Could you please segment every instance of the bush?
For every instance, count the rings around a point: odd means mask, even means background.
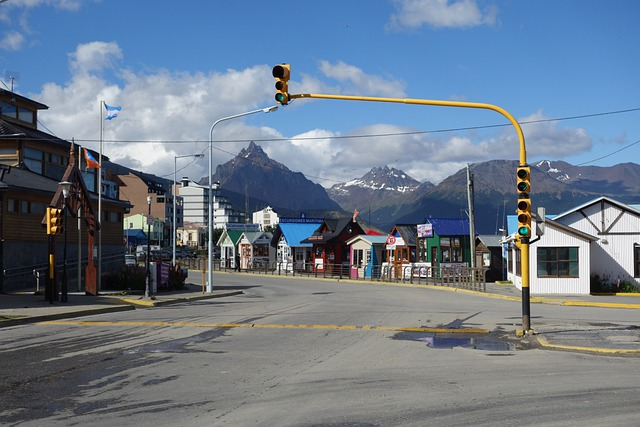
[[[638,288],[635,283],[630,282],[625,280],[620,283],[617,292],[622,293],[635,293],[639,292]]]
[[[132,292],[144,292],[146,284],[146,270],[144,267],[134,266],[123,266],[120,270],[105,277],[104,286],[104,290],[114,290]]]
[[[627,280],[621,280],[618,278],[613,282],[608,275],[603,275],[595,274],[591,276],[590,287],[591,293],[637,293],[639,290],[635,282]]]
[[[185,284],[186,276],[183,270],[178,264],[175,269],[171,268],[169,269],[168,286],[168,290],[179,290],[185,288]]]

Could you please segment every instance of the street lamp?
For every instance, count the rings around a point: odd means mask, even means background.
[[[212,292],[213,288],[213,264],[212,260],[213,254],[213,202],[213,185],[212,181],[213,171],[213,132],[216,125],[221,122],[261,112],[266,113],[272,112],[278,110],[278,105],[272,106],[247,112],[221,118],[214,122],[210,128],[209,149],[209,164],[208,187],[208,192],[209,198],[208,202],[209,206],[208,215],[208,256],[207,267],[208,271],[207,292]]]
[[[152,197],[147,195],[148,210],[147,223],[148,227],[147,240],[147,245],[146,268],[145,292],[144,297],[147,298],[149,297],[150,277],[151,277],[150,268],[150,247],[151,229],[150,224],[151,226],[151,205]]]
[[[186,155],[174,156],[174,165],[173,188],[173,222],[172,245],[172,264],[175,269],[176,262],[176,236],[177,232],[176,217],[176,209],[177,205],[176,201],[177,195],[177,183],[176,179],[177,167],[177,158],[183,158],[190,157],[199,158],[204,157],[204,154],[194,154]]]
[[[61,188],[63,195],[64,200],[63,209],[63,220],[64,240],[63,263],[63,275],[62,279],[61,302],[68,302],[68,287],[67,264],[67,203],[72,183],[68,181],[64,181],[59,183],[59,187]]]

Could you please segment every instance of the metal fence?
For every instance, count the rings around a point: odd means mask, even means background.
[[[313,266],[309,265],[305,268],[299,268],[296,263],[275,262],[271,264],[263,263],[250,264],[249,268],[242,270],[258,274],[331,278],[341,280],[360,280],[419,284],[450,287],[477,291],[486,292],[486,274],[489,268],[481,267],[473,268],[461,266],[451,267],[428,267],[421,265],[405,265],[398,267],[391,265],[369,265],[369,275],[358,274],[362,269],[354,268],[350,265],[340,264],[318,264]],[[223,266],[218,262],[214,264],[214,270],[228,271],[234,269]],[[191,265],[196,268],[197,260],[190,260]]]
[[[29,289],[33,289],[37,291],[44,291],[48,274],[49,266],[47,262],[38,264],[8,268],[3,271],[4,277],[3,287],[5,292]],[[78,260],[76,257],[67,259],[67,277],[70,291],[75,289],[82,291],[84,283],[85,269],[89,259],[85,256],[80,260],[80,285],[78,282]],[[102,267],[101,272],[103,277],[112,273],[120,269],[124,264],[124,255],[121,251],[112,253],[104,253],[102,257]],[[58,257],[55,267],[58,279],[62,281],[62,273],[64,266],[64,261]]]
[[[265,262],[251,263],[245,271],[261,274],[284,276],[298,276],[328,278],[343,280],[392,282],[441,286],[485,292],[487,267],[471,268],[463,266],[447,267],[430,267],[415,264],[398,266],[390,265],[370,265],[366,267],[367,274],[362,274],[363,268],[358,268],[345,264],[319,264],[302,266],[298,263],[276,262],[270,264]],[[39,264],[8,269],[4,271],[5,292],[10,289],[29,288],[44,291],[48,268],[48,264]],[[118,271],[124,264],[124,257],[121,252],[109,254],[104,254],[102,258],[102,276]],[[182,268],[205,271],[207,267],[206,257],[179,259],[178,263]],[[77,259],[68,259],[67,264],[67,272],[69,283],[69,289],[80,289],[77,278]],[[232,266],[227,268],[220,260],[213,260],[213,270],[224,271],[233,270]],[[88,261],[86,257],[81,260],[81,280],[84,280],[84,270]],[[63,262],[59,261],[55,265],[60,279],[62,273]]]

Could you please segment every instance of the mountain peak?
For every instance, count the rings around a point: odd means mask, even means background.
[[[382,167],[374,167],[362,177],[343,184],[344,187],[351,186],[356,186],[378,190],[390,190],[404,193],[405,192],[413,191],[421,184],[401,170],[389,167],[386,165]]]
[[[246,149],[244,148],[240,151],[239,156],[244,158],[253,157],[268,158],[267,154],[264,151],[261,146],[257,145],[252,140],[249,145]]]

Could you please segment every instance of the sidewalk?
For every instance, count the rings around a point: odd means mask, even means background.
[[[151,299],[140,296],[108,294],[97,296],[89,296],[78,293],[69,293],[67,303],[56,302],[50,305],[43,295],[37,295],[32,292],[6,295],[0,293],[0,328],[43,321],[77,317],[142,308],[149,308],[204,299],[227,297],[242,294],[239,290],[218,290],[203,295],[201,286],[188,285],[185,290],[156,294]],[[628,326],[611,324],[597,325],[582,323],[555,325],[546,325],[542,322],[533,325],[534,334],[528,336],[534,338],[541,348],[592,353],[640,356],[640,325]],[[620,294],[616,295],[561,295],[531,296],[532,312],[536,304],[544,304],[599,307],[640,310],[640,294]],[[450,288],[436,287],[439,289],[466,293],[482,297],[498,298],[517,302],[521,302],[521,292],[512,285],[487,283],[487,292],[477,292]],[[281,276],[284,281],[289,277]]]
[[[159,293],[149,298],[133,295],[122,295],[115,293],[104,294],[97,296],[92,296],[81,293],[69,293],[67,302],[63,303],[58,301],[52,304],[46,300],[44,295],[30,292],[11,294],[0,294],[0,328],[10,326],[91,315],[136,309],[146,307],[155,307],[204,299],[227,297],[243,293],[238,290],[216,290],[210,293],[203,293],[201,286],[187,284],[186,289],[176,291]]]

